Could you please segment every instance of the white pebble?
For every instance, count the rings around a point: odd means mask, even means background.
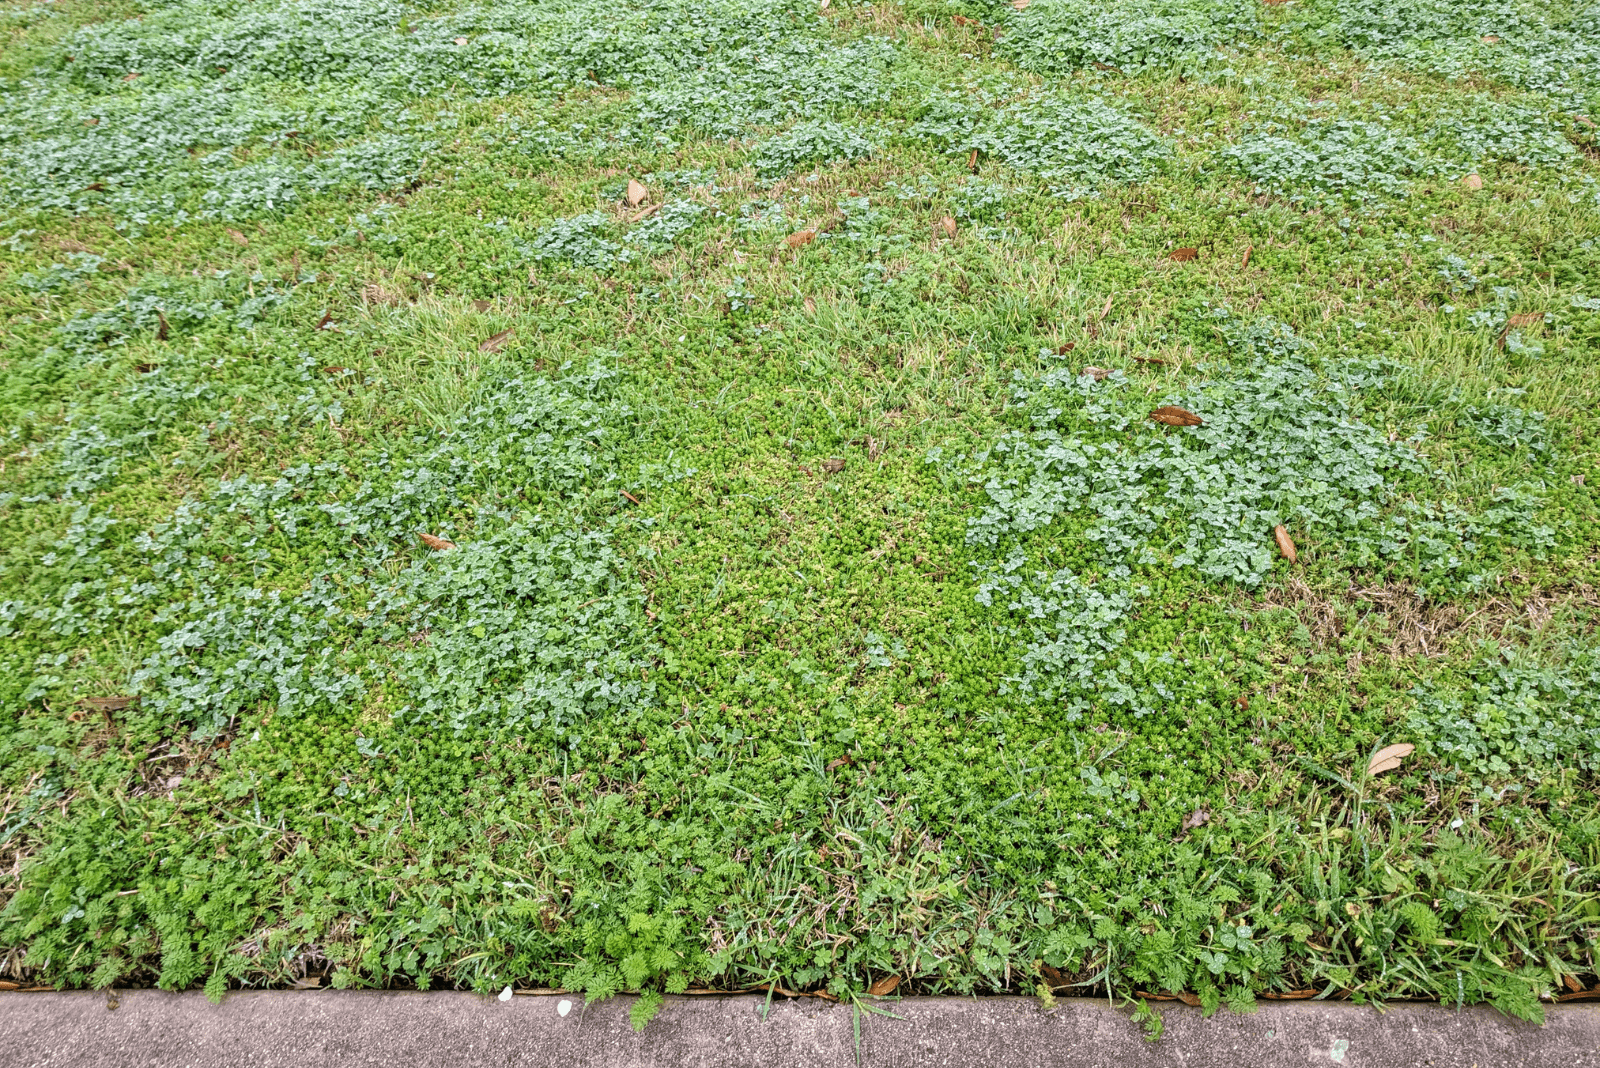
[[[513,989],[509,984],[498,994],[498,1000],[502,1002],[507,1002],[511,1000],[513,996]]]
[[[556,1010],[559,1016],[566,1017],[572,1009],[572,1001],[564,999],[557,1003]]]

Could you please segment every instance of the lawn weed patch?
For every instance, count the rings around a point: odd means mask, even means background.
[[[76,1],[12,9],[0,58],[0,312],[0,974],[67,987],[374,987],[640,992],[640,1025],[674,992],[770,985],[847,999],[891,975],[904,993],[1179,993],[1242,1012],[1267,995],[1486,1002],[1531,1019],[1560,992],[1593,986],[1600,911],[1593,690],[1600,219],[1580,5],[1446,9],[1146,2],[1112,16],[1063,0],[889,4],[498,3],[440,8],[372,0],[127,7]],[[1417,747],[1396,767],[1369,774],[1371,754],[1397,741]]]

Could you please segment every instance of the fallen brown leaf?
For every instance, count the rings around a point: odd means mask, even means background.
[[[827,473],[832,474],[841,472],[845,467],[845,460],[841,459],[825,459],[820,465],[822,470]]]
[[[1011,6],[1019,12],[1025,10],[1029,5],[1032,0],[1011,0]]]
[[[1576,976],[1569,973],[1562,976],[1563,981],[1570,991],[1575,992],[1582,992],[1584,988]]]
[[[1500,43],[1501,39],[1498,35],[1489,34],[1481,36],[1480,40],[1484,43],[1494,45]]]
[[[341,365],[329,365],[321,368],[322,373],[327,374],[340,374],[350,369]]]
[[[157,340],[164,341],[168,339],[170,332],[170,326],[162,311],[158,309],[158,327],[156,336]]]
[[[156,369],[157,365],[150,363],[139,363],[134,366],[134,369],[137,373],[144,374],[150,373]]]
[[[898,976],[888,976],[873,983],[868,989],[869,994],[876,997],[882,997],[893,993],[901,982]]]
[[[1108,316],[1113,306],[1114,297],[1109,295],[1098,317],[1101,322]]]
[[[478,299],[472,301],[471,305],[475,312],[483,312],[489,310],[494,303],[490,300]]]
[[[248,247],[250,241],[243,233],[236,229],[228,228],[226,233],[234,242],[242,247]]]
[[[956,221],[953,217],[945,216],[940,221],[938,225],[947,238],[954,238],[957,234],[958,230],[958,226]]]
[[[320,330],[325,330],[329,329],[332,322],[331,310],[325,310],[323,314],[316,325],[315,329]]]
[[[619,490],[622,496],[623,496],[636,505],[642,504],[637,497],[625,490]]]
[[[960,14],[956,14],[951,18],[954,24],[960,26],[981,26],[981,22],[977,20],[969,18]]]
[[[362,299],[369,304],[375,304],[393,306],[404,303],[404,294],[379,283],[370,283],[363,286],[361,292]]]
[[[1101,381],[1111,374],[1113,370],[1094,366],[1085,366],[1079,374],[1091,377],[1096,381]]]
[[[1170,405],[1161,407],[1150,413],[1149,418],[1166,425],[1177,427],[1197,426],[1203,424],[1203,420],[1196,415],[1180,407]]]
[[[1065,355],[1074,350],[1076,346],[1076,342],[1067,342],[1058,347],[1056,351],[1056,355]]]
[[[1555,999],[1559,1002],[1563,1002],[1583,1000],[1600,1000],[1600,984],[1597,984],[1594,988],[1587,990],[1560,995]]]
[[[1519,328],[1537,325],[1543,326],[1545,316],[1543,312],[1512,314],[1507,321],[1507,326],[1511,328]]]
[[[1374,776],[1400,767],[1404,758],[1410,755],[1414,750],[1414,745],[1407,743],[1398,743],[1385,747],[1374,753],[1369,761],[1367,772],[1368,776]]]
[[[816,310],[816,303],[813,297],[808,296],[803,299],[803,307],[807,314],[815,314]]]
[[[1175,995],[1177,999],[1187,1006],[1194,1007],[1200,1005],[1200,999],[1197,995],[1187,992],[1180,992]]]
[[[1253,246],[1248,246],[1247,244],[1241,263],[1241,269],[1247,268],[1253,251]]]
[[[80,699],[77,703],[79,706],[104,713],[125,710],[139,700],[136,696],[119,695],[107,697],[88,697]]]
[[[629,218],[629,223],[636,223],[652,216],[660,211],[664,207],[664,202],[647,206],[641,209]]]
[[[1182,830],[1186,832],[1201,827],[1210,821],[1209,811],[1198,807],[1182,821]]]
[[[1574,118],[1582,124],[1591,128],[1592,129],[1596,127],[1595,122],[1586,116],[1578,115]]]
[[[1240,694],[1236,699],[1236,706],[1243,712],[1248,711],[1249,703],[1249,694]]]
[[[792,233],[786,237],[786,243],[791,248],[799,248],[809,244],[815,239],[816,234],[815,230],[808,229]]]
[[[1466,188],[1472,191],[1477,191],[1483,189],[1483,182],[1480,176],[1474,172],[1463,177],[1460,181]]]
[[[125,82],[131,81],[138,78],[141,75],[137,72],[130,72],[123,76],[121,80]]]
[[[445,538],[424,532],[420,534],[420,538],[427,547],[436,551],[442,551],[455,548],[455,543]]]
[[[1281,555],[1291,563],[1297,562],[1297,553],[1295,544],[1284,526],[1280,524],[1276,526],[1273,531],[1274,538]]]
[[[1134,356],[1133,358],[1137,363],[1161,366],[1166,366],[1167,361],[1157,358]]]
[[[1198,250],[1195,248],[1179,248],[1173,250],[1169,255],[1169,259],[1178,262],[1186,262],[1195,260],[1198,256]]]
[[[648,194],[646,187],[635,179],[630,179],[627,185],[626,194],[626,202],[630,207],[634,207],[642,203]]]
[[[1064,988],[1069,985],[1066,977],[1057,969],[1049,964],[1040,964],[1040,975],[1052,989]]]
[[[322,977],[318,976],[308,976],[293,980],[289,985],[295,989],[313,989],[321,987]]]
[[[970,172],[976,173],[978,165],[978,160],[979,150],[974,148],[969,157],[968,164],[968,168]]]
[[[497,352],[504,348],[515,334],[515,328],[509,328],[496,334],[485,340],[478,345],[478,352]]]
[[[825,769],[830,772],[850,763],[848,757],[839,757],[829,762]]]

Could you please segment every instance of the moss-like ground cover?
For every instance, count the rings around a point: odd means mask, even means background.
[[[815,3],[798,0],[495,0],[457,7],[390,0],[178,0],[165,4],[8,1],[0,11],[0,414],[0,976],[65,986],[559,986],[595,997],[640,990],[642,1022],[666,992],[773,984],[849,998],[894,975],[902,992],[1181,993],[1241,1010],[1270,995],[1482,1001],[1533,1018],[1550,999],[1600,985],[1600,659],[1595,470],[1600,344],[1600,4],[1220,0]],[[1369,755],[1396,741],[1416,746],[1398,769],[1368,775]],[[1192,427],[1149,420],[1165,404],[1201,417]]]

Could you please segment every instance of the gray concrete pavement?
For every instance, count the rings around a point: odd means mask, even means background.
[[[458,993],[248,992],[213,1006],[196,993],[121,992],[112,1010],[105,994],[0,994],[0,1066],[11,1068],[243,1068],[321,1065],[396,1068],[545,1068],[844,1068],[857,1064],[851,1008],[817,1001],[775,1001],[764,1021],[761,997],[672,997],[646,1031],[637,1035],[627,1021],[631,998],[617,998],[584,1008],[577,998],[517,996],[506,1002]],[[1349,1068],[1600,1068],[1600,1004],[1575,1004],[1553,1009],[1544,1027],[1515,1022],[1481,1007],[1460,1012],[1434,1005],[1397,1005],[1382,1013],[1350,1005],[1308,1002],[1267,1003],[1253,1015],[1201,1018],[1198,1010],[1164,1002],[1165,1036],[1150,1045],[1123,1012],[1096,1001],[1062,999],[1048,1014],[1029,998],[925,998],[883,1003],[903,1020],[864,1016],[859,1063],[876,1068],[1021,1068],[1274,1068],[1281,1065],[1338,1065]]]

